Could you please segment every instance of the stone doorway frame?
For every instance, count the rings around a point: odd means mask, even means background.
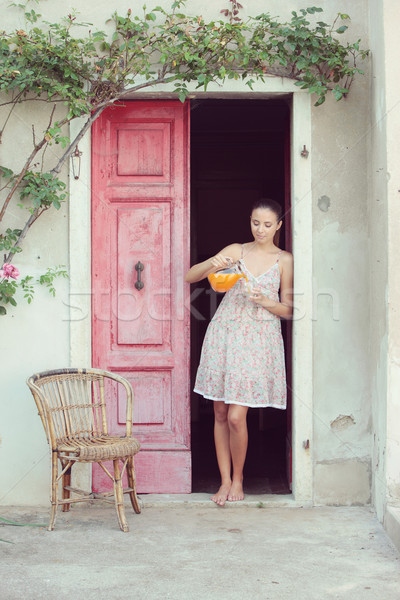
[[[311,96],[306,92],[299,91],[290,81],[270,77],[265,84],[255,83],[253,92],[248,92],[242,82],[230,81],[220,87],[215,86],[206,93],[192,93],[191,97],[230,99],[268,98],[291,97],[292,102],[291,125],[291,190],[293,246],[295,278],[294,285],[293,355],[292,427],[292,500],[297,505],[313,505],[313,351],[312,337],[313,332],[312,235],[312,199]],[[82,154],[79,180],[75,180],[70,166],[70,220],[69,243],[70,279],[70,366],[91,365],[91,154],[91,136],[89,131],[78,145]],[[136,95],[131,99],[160,99],[177,98],[167,89],[161,89],[150,93]],[[79,477],[81,486],[91,485],[91,471],[82,469]],[[71,123],[70,138],[74,138],[84,120],[76,120]],[[304,147],[309,153],[307,157],[303,151]],[[281,498],[287,503],[288,495]]]

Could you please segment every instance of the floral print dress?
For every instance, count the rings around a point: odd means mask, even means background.
[[[286,382],[284,352],[280,318],[250,300],[246,291],[247,282],[242,277],[225,295],[208,327],[204,340],[194,391],[211,400],[251,407],[272,407],[286,409]],[[254,277],[248,270],[242,257],[241,262],[242,269],[252,287],[258,286],[263,294],[274,300],[279,302],[280,274],[279,263],[280,253],[275,264],[259,277]]]

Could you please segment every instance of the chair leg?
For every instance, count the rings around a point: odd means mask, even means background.
[[[121,474],[120,470],[119,459],[113,460],[114,470],[114,496],[116,507],[119,524],[122,531],[127,532],[129,531],[129,529],[125,514],[124,506],[123,489]]]
[[[62,489],[62,499],[66,499],[70,498],[72,492],[68,489],[66,489],[66,486],[70,486],[71,484],[71,478],[72,464],[66,471],[63,476]],[[70,504],[63,504],[62,507],[62,511],[67,513],[70,509]]]
[[[128,487],[133,489],[133,491],[129,493],[130,498],[132,506],[134,510],[137,514],[141,513],[141,510],[136,492],[136,480],[135,473],[134,460],[133,456],[128,458],[126,470],[127,470]]]
[[[58,458],[57,453],[53,451],[52,453],[51,476],[51,506],[52,504],[50,520],[48,528],[48,531],[52,531],[54,529],[56,521],[58,504],[58,492],[57,488],[58,466]]]

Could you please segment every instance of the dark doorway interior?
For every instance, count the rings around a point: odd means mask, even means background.
[[[285,100],[193,100],[191,112],[191,264],[205,260],[232,242],[246,242],[251,240],[249,223],[250,209],[254,201],[260,197],[272,197],[288,209],[289,179],[288,151],[290,107]],[[290,493],[290,396],[288,412],[272,408],[250,409],[248,415],[249,445],[245,469],[245,492],[249,494]],[[219,485],[219,474],[213,442],[213,403],[192,392],[192,428],[193,492],[214,493]],[[192,286],[191,356],[192,390],[205,331],[221,299],[211,288],[206,280]],[[290,216],[287,214],[279,243],[279,247],[290,249]],[[290,332],[287,324],[283,324],[287,363],[290,352]],[[289,374],[291,364],[287,364]]]

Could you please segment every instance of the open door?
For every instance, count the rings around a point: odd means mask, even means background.
[[[290,105],[287,99],[248,99],[194,99],[191,105],[191,263],[196,263],[208,258],[232,242],[246,243],[251,240],[250,215],[252,204],[261,197],[272,197],[281,204],[284,214],[284,222],[277,245],[291,252],[290,171]],[[290,494],[291,483],[291,322],[281,321],[284,340],[288,388],[287,411],[271,408],[250,409],[248,413],[249,444],[244,473],[245,492],[249,494]],[[213,442],[213,403],[192,392],[192,436],[193,492],[216,493],[220,480]],[[222,297],[211,290],[206,279],[192,286],[191,354],[192,388],[199,361],[203,339],[209,322]]]
[[[92,127],[92,330],[93,366],[120,374],[132,382],[134,393],[134,435],[141,441],[142,449],[135,459],[138,491],[142,493],[185,493],[191,491],[190,420],[189,399],[189,287],[184,282],[185,271],[189,268],[188,151],[188,106],[177,101],[127,101],[125,105],[105,110]],[[110,419],[114,433],[124,430],[124,402],[110,389],[108,394],[114,394]],[[106,487],[107,476],[97,468],[93,474],[93,490]]]

